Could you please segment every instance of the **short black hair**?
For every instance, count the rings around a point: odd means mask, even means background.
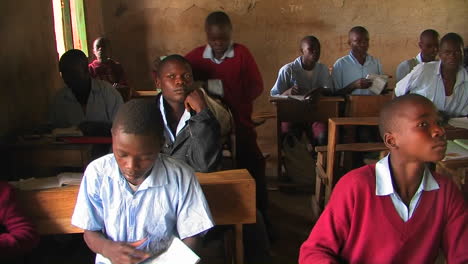
[[[86,55],[80,50],[76,49],[71,49],[64,53],[61,57],[59,61],[59,71],[63,73],[63,72],[68,70],[68,68],[72,65],[78,64],[79,63],[87,67],[88,63],[88,59]]]
[[[191,66],[188,60],[184,57],[178,54],[167,55],[162,61],[160,61],[157,67],[158,77],[161,74],[162,70],[166,64],[170,62],[175,61],[185,64],[191,69]]]
[[[439,44],[440,48],[444,42],[451,41],[457,43],[463,50],[464,44],[463,38],[458,34],[453,32],[450,33],[446,33],[448,34],[444,35],[440,41],[440,46]]]
[[[162,142],[164,130],[163,119],[159,109],[153,99],[133,99],[120,106],[120,107],[113,121],[112,130],[114,132],[118,130],[126,134],[145,135],[153,135]]]
[[[212,25],[225,26],[229,26],[231,29],[232,27],[231,21],[229,17],[225,12],[220,11],[216,11],[211,13],[207,16],[207,17],[205,21],[205,27],[212,26]]]
[[[308,35],[301,39],[300,44],[300,50],[302,47],[302,43],[307,42],[305,41],[310,41],[312,43],[316,43],[320,49],[320,46],[321,48],[320,41],[316,37],[312,35]]]
[[[351,28],[349,32],[349,34],[354,33],[366,34],[369,35],[369,33],[365,27],[361,26],[356,26],[352,28]]]
[[[420,36],[420,40],[424,37],[433,37],[438,39],[439,38],[439,34],[436,30],[432,29],[427,29],[422,32],[421,32]]]
[[[421,95],[417,94],[407,94],[402,96],[397,97],[390,101],[385,104],[382,108],[379,115],[379,131],[383,140],[384,134],[388,132],[392,132],[395,128],[396,120],[399,116],[396,111],[405,111],[401,107],[408,103],[414,104],[418,103],[429,104],[435,107],[433,103],[427,98]]]

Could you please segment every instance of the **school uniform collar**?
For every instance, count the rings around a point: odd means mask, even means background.
[[[465,82],[468,81],[468,74],[467,72],[462,65],[460,65],[458,70],[456,78],[456,82],[454,86],[454,90],[459,86]],[[439,60],[435,62],[437,63],[437,65],[434,70],[434,74],[439,78],[442,79],[441,70],[441,61]]]
[[[135,192],[141,191],[149,188],[163,186],[169,183],[168,174],[167,170],[164,165],[162,159],[163,154],[159,154],[159,155],[155,162],[151,171],[144,181],[140,184]],[[119,168],[116,175],[119,181],[123,186],[128,185],[127,181],[120,170]],[[133,192],[129,186],[127,186],[129,191]],[[114,163],[118,166],[116,162]]]
[[[356,64],[357,64],[361,65],[357,59],[353,54],[351,50],[349,53],[349,55],[354,62]],[[372,57],[368,54],[366,54],[365,62],[364,62],[363,66],[367,65],[369,62],[371,58]]]
[[[376,196],[383,196],[390,195],[396,193],[393,187],[391,172],[390,163],[389,165],[390,159],[390,155],[388,155],[379,161],[378,161],[375,167],[376,181]],[[419,187],[416,193],[423,191],[430,191],[439,189],[439,186],[437,182],[430,171],[426,166],[423,173],[423,178]]]
[[[165,108],[164,106],[164,102],[162,94],[160,94],[159,102],[159,106],[163,121],[166,132],[167,136],[168,135],[171,142],[175,142],[175,139],[179,133],[185,126],[188,121],[191,117],[190,111],[189,113],[186,108],[180,119],[176,130],[176,134],[174,136],[168,125]]]
[[[231,42],[228,47],[224,54],[223,54],[222,58],[218,59],[215,58],[211,47],[209,44],[207,44],[203,53],[203,58],[212,60],[214,63],[219,64],[223,62],[225,58],[233,58],[235,54],[234,53],[234,47],[233,42]]]
[[[423,63],[423,61],[421,53],[417,53],[419,54],[414,58],[418,61],[419,65],[421,63]]]

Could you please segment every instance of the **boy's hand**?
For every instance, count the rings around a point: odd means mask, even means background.
[[[296,85],[293,86],[282,93],[281,95],[296,95],[300,94],[300,90],[298,86]]]
[[[193,110],[197,113],[201,112],[201,111],[207,107],[206,100],[205,102],[203,91],[202,93],[200,89],[196,89],[194,90],[188,94],[184,102],[185,108],[189,111]]]
[[[105,244],[102,251],[102,254],[109,259],[110,259],[113,264],[136,264],[150,257],[149,254],[141,250],[135,249],[147,240],[145,237],[144,239],[131,243],[127,243],[108,241]]]
[[[354,89],[365,89],[369,88],[372,84],[372,80],[367,79],[363,78],[356,80],[353,84]]]

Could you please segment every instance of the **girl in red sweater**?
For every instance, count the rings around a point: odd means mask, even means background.
[[[299,264],[315,263],[434,263],[441,247],[448,263],[468,263],[468,221],[467,206],[460,192],[451,180],[430,171],[426,166],[426,162],[435,162],[444,158],[446,147],[445,131],[441,126],[438,112],[431,101],[420,95],[410,94],[395,99],[385,106],[381,112],[379,128],[385,143],[391,153],[375,165],[368,165],[350,172],[341,179],[334,189],[329,203],[317,222],[310,235],[300,249]]]

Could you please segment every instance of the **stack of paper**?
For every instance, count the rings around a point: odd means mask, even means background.
[[[448,123],[452,126],[455,127],[461,128],[468,129],[468,117],[460,117],[458,118],[453,118],[449,119]]]
[[[468,149],[465,148],[451,140],[447,140],[447,146],[446,155],[444,159],[444,160],[448,160],[461,159],[468,158]]]

